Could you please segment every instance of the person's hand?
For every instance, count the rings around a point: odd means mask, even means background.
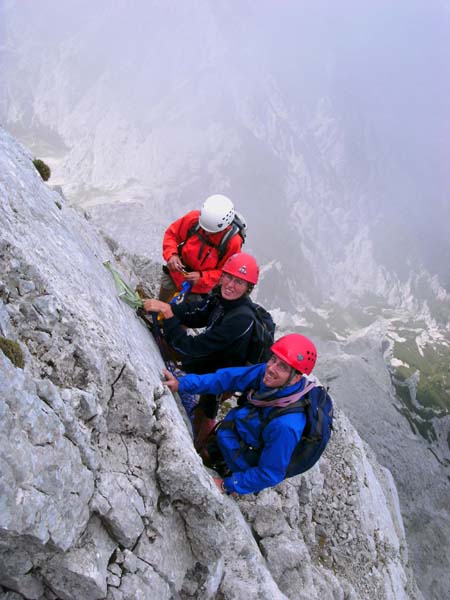
[[[190,282],[194,286],[199,280],[201,276],[199,271],[193,271],[188,273],[184,276],[186,281]]]
[[[163,373],[164,378],[163,383],[173,392],[177,392],[179,387],[179,382],[177,378],[169,371],[167,369],[163,369],[162,373]]]
[[[232,493],[227,492],[223,486],[223,482],[224,482],[223,478],[215,477],[213,477],[214,482],[218,490],[223,494],[227,494],[236,499],[238,496],[237,492],[230,492]]]
[[[169,259],[167,262],[167,266],[169,270],[174,271],[179,271],[183,269],[184,268],[179,256],[177,254],[173,254]]]
[[[171,308],[170,304],[154,299],[146,299],[143,304],[145,312],[161,312],[164,318],[169,318],[173,316],[172,308]]]
[[[223,479],[218,477],[213,477],[213,480],[216,486],[221,493],[225,493],[224,489],[223,488]]]

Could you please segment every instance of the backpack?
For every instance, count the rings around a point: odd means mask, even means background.
[[[326,447],[331,436],[333,420],[333,403],[327,389],[321,386],[316,386],[297,402],[289,406],[272,410],[263,423],[261,432],[273,419],[285,414],[301,412],[305,413],[306,419],[306,424],[301,439],[293,451],[286,474],[287,478],[306,472],[318,461]]]
[[[220,240],[219,244],[214,244],[209,238],[204,236],[200,231],[200,224],[198,223],[190,227],[187,233],[186,238],[178,247],[178,252],[181,256],[181,250],[183,246],[192,235],[196,234],[202,241],[208,245],[217,249],[219,257],[219,262],[221,261],[225,254],[229,242],[231,238],[238,234],[242,238],[242,242],[245,243],[247,228],[246,222],[243,216],[236,212],[232,222],[231,227]]]
[[[268,311],[256,303],[252,302],[250,306],[254,319],[251,338],[249,344],[246,360],[246,364],[257,364],[265,362],[269,359],[271,354],[270,349],[274,342],[275,324],[272,317]]]

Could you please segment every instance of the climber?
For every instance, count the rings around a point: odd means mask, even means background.
[[[219,286],[205,298],[197,302],[177,304],[168,304],[155,299],[144,300],[144,310],[150,312],[161,312],[164,318],[163,327],[165,339],[181,358],[182,366],[185,372],[198,374],[207,373],[225,367],[245,365],[251,338],[254,316],[249,295],[258,281],[259,269],[255,259],[251,255],[244,253],[237,253],[228,258],[223,267]],[[195,411],[193,422],[195,446],[199,451],[214,426],[218,407],[218,400],[215,394],[206,394],[201,396]],[[184,326],[196,328],[207,328],[196,336],[189,335]]]
[[[175,221],[167,228],[163,240],[163,257],[167,264],[163,266],[159,299],[165,302],[177,291],[185,280],[191,282],[193,296],[207,294],[218,282],[221,275],[221,269],[229,257],[241,250],[246,228],[245,223],[236,217],[234,206],[229,198],[220,194],[215,194],[206,199],[200,210],[194,210]]]
[[[267,363],[246,367],[225,368],[213,373],[201,375],[190,374],[178,379],[167,370],[163,371],[165,383],[171,391],[216,394],[232,391],[248,392],[245,401],[239,406],[230,410],[208,441],[207,450],[202,453],[205,463],[214,466],[221,462],[226,466],[224,478],[213,478],[221,492],[244,494],[253,493],[278,484],[286,477],[293,453],[302,436],[306,421],[305,413],[292,410],[271,419],[270,414],[279,407],[290,406],[299,401],[299,394],[304,397],[316,384],[305,377],[311,374],[316,362],[317,354],[314,344],[307,338],[299,334],[290,334],[281,338],[273,344],[271,357]]]

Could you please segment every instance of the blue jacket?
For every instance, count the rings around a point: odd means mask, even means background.
[[[230,477],[225,478],[224,485],[227,491],[242,494],[253,493],[277,484],[284,479],[294,449],[301,438],[306,421],[304,413],[293,413],[280,416],[268,423],[266,427],[262,427],[262,422],[274,408],[260,408],[247,403],[243,407],[231,409],[224,420],[224,426],[219,428],[217,434],[217,442],[225,460],[232,473]],[[228,391],[246,391],[252,388],[256,393],[270,390],[262,382],[266,367],[265,363],[248,367],[237,367],[218,370],[215,374],[198,375],[190,374],[179,380],[179,392],[220,394]],[[266,399],[270,400],[279,397],[284,397],[300,391],[304,388],[306,380],[302,378],[299,382],[282,390],[275,390],[273,395]],[[255,453],[250,451],[250,447],[258,450],[255,463]],[[234,425],[227,429],[226,423]]]

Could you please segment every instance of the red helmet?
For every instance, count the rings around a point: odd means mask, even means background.
[[[248,282],[253,285],[257,283],[259,275],[259,268],[254,258],[250,255],[246,253],[237,253],[230,256],[223,266],[222,271]]]
[[[307,375],[311,373],[315,365],[317,358],[317,351],[315,346],[312,341],[302,335],[296,333],[283,336],[271,346],[271,351],[277,356],[296,370]]]

